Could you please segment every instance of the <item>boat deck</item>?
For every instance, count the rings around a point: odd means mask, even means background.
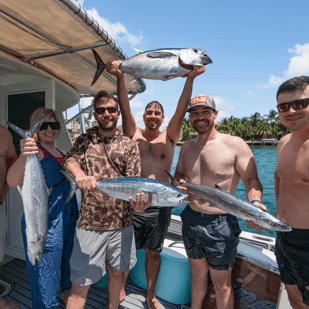
[[[1,272],[0,281],[3,280],[12,283],[13,289],[4,299],[16,302],[19,304],[21,309],[27,309],[31,308],[31,298],[30,285],[27,273],[26,262],[18,259],[15,259],[1,267]],[[126,291],[127,297],[118,308],[147,308],[146,302],[146,291],[138,287],[130,280],[128,280],[126,286]],[[92,285],[89,291],[87,301],[85,308],[88,309],[96,309],[105,308],[108,301],[108,293],[107,288],[101,288],[95,285]],[[171,304],[161,299],[158,299],[161,309],[179,309],[183,306]],[[57,308],[57,309],[66,307],[62,302]]]

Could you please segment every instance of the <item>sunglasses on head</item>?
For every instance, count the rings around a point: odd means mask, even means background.
[[[58,122],[43,122],[40,128],[41,131],[47,130],[48,128],[49,125],[51,129],[54,130],[59,130],[60,126],[60,123]]]
[[[278,111],[281,112],[286,112],[290,109],[291,105],[295,110],[302,109],[307,107],[309,103],[309,98],[304,98],[306,99],[299,99],[291,102],[281,103],[277,105]]]
[[[118,110],[114,107],[99,107],[101,108],[97,108],[96,107],[95,112],[99,114],[104,114],[106,110],[111,114],[112,113],[114,113]]]

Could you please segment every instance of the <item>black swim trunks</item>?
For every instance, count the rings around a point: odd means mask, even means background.
[[[207,258],[206,259],[211,268],[218,270],[230,270],[236,261],[237,247],[239,240],[239,235],[241,231],[236,217],[229,214],[220,215],[216,214],[210,215],[194,211],[188,205],[181,214],[183,225],[182,230],[184,243],[188,257],[195,259]]]
[[[161,252],[163,248],[163,245],[171,219],[171,213],[173,208],[169,207],[150,207],[143,212],[133,212],[133,222],[135,237],[136,245],[136,249],[148,249],[155,252]]]
[[[303,298],[303,302],[307,305],[309,305],[309,292],[306,288],[309,284],[309,230],[305,229],[294,229],[290,232],[277,232],[276,244],[275,248],[275,252],[279,269],[281,276],[282,282],[289,285],[297,285],[302,294]]]

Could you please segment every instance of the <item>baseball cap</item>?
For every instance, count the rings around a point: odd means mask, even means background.
[[[190,112],[193,107],[198,106],[205,106],[210,107],[214,110],[216,111],[216,107],[215,102],[212,96],[206,95],[199,95],[193,98],[192,99],[186,112]]]

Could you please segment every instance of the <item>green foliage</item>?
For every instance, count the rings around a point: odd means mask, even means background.
[[[261,114],[257,112],[250,116],[251,117],[235,118],[233,115],[229,118],[222,118],[219,124],[216,125],[217,131],[235,136],[239,136],[245,140],[260,140],[264,138],[275,138],[279,139],[290,132],[287,128],[282,125],[279,119],[278,113],[274,110],[270,110],[268,115],[261,116]],[[198,136],[197,134],[191,126],[190,121],[190,117],[183,119],[182,130],[182,141],[185,141],[194,138]]]

